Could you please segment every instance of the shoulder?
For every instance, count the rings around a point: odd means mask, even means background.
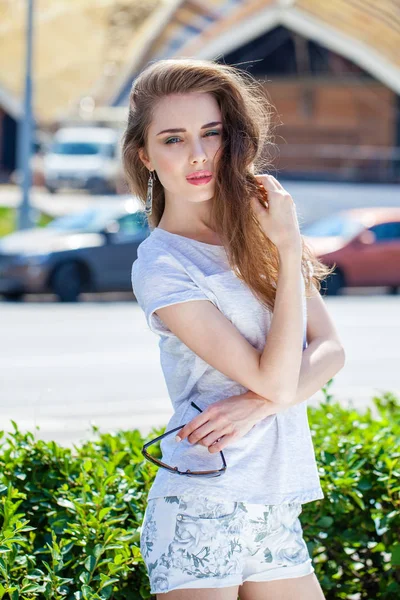
[[[161,275],[169,273],[174,270],[180,271],[182,267],[170,248],[161,240],[150,234],[138,247],[137,256],[132,265],[132,279],[136,279],[140,275],[146,274],[149,277],[155,274]]]
[[[159,318],[156,312],[159,308],[192,300],[207,300],[208,298],[193,280],[180,260],[174,255],[173,250],[158,240],[151,240],[150,236],[139,245],[137,258],[132,264],[132,288],[137,301],[143,310],[150,329],[156,333],[173,337],[174,335]]]
[[[132,263],[131,276],[132,287],[136,297],[140,300],[153,296],[188,283],[190,279],[184,266],[174,254],[173,249],[168,247],[164,242],[157,238],[150,235],[139,245],[136,260]]]

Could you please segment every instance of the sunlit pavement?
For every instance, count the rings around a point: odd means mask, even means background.
[[[77,305],[57,303],[53,296],[32,296],[22,303],[1,302],[1,326],[0,429],[13,430],[10,418],[15,421],[21,430],[35,432],[36,438],[53,439],[65,446],[92,438],[90,423],[96,424],[102,431],[139,428],[144,435],[153,427],[165,425],[173,412],[159,362],[158,337],[148,330],[143,313],[130,294],[85,294]],[[399,296],[389,296],[377,289],[347,290],[344,296],[326,298],[327,305],[346,349],[346,365],[336,376],[331,391],[335,398],[346,404],[351,403],[360,408],[370,405],[372,396],[382,391],[392,391],[400,395],[400,345]],[[323,396],[321,391],[308,400],[311,405],[320,402]]]

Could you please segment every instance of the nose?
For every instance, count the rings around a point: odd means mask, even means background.
[[[207,155],[202,145],[201,141],[194,141],[192,146],[191,153],[190,161],[195,164],[202,163],[206,162],[208,159]]]

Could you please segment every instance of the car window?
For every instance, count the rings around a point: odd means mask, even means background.
[[[400,240],[400,221],[398,222],[394,221],[394,222],[381,223],[371,227],[368,229],[375,234],[377,243],[378,242],[394,240]]]
[[[52,152],[56,154],[69,155],[94,155],[100,153],[100,148],[99,144],[94,143],[90,142],[56,142],[52,147]]]
[[[46,225],[46,229],[64,231],[74,231],[95,232],[104,228],[110,220],[115,218],[116,211],[114,207],[107,207],[103,208],[99,207],[90,208],[74,213],[59,217],[55,219]]]
[[[111,158],[115,158],[116,156],[116,145],[114,144],[103,144],[102,147],[102,152],[104,156]]]
[[[67,142],[56,142],[52,145],[51,150],[53,153],[63,155],[73,155],[77,156],[84,155],[93,155],[102,154],[108,157],[115,157],[115,144],[102,142],[92,142],[78,141],[76,142],[71,141]]]
[[[138,211],[138,212],[126,215],[118,220],[119,228],[118,233],[122,233],[127,235],[131,235],[148,230],[148,225],[147,220],[144,212]]]

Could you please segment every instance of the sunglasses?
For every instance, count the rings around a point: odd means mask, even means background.
[[[163,438],[183,428],[186,424],[179,425],[180,426],[168,431],[145,444],[142,449],[142,453],[145,458],[151,462],[174,473],[191,477],[203,477],[208,478],[221,476],[226,470],[227,466],[222,450],[220,453],[223,465],[222,468],[206,471],[192,471],[189,469],[185,471],[181,471],[176,467],[172,467],[152,456],[148,453],[146,449]],[[204,412],[193,402],[190,404],[200,412]]]

